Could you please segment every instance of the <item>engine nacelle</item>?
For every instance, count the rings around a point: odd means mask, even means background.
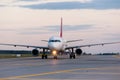
[[[75,51],[77,55],[81,55],[82,54],[82,50],[80,49],[76,49],[76,51]]]
[[[38,56],[39,55],[39,51],[37,49],[33,49],[32,52],[33,57],[34,56]]]

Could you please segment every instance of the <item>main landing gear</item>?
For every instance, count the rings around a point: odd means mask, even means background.
[[[70,59],[73,59],[71,58],[75,59],[76,57],[75,52],[74,54],[74,49],[73,48],[69,51],[71,52],[69,56]]]
[[[46,54],[42,54],[42,59],[47,59],[48,57]]]
[[[71,60],[72,58],[75,59],[76,57],[75,53],[71,53],[69,57]]]
[[[49,56],[45,53],[47,52],[46,49],[43,49],[43,53],[41,57],[43,58],[41,59],[47,59],[48,57]]]

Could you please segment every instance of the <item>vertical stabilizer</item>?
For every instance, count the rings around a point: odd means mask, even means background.
[[[60,36],[62,39],[62,25],[63,25],[62,21],[62,17],[61,16],[61,21],[60,32]]]

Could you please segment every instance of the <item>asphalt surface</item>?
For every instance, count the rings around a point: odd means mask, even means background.
[[[38,57],[24,58],[4,59],[0,59],[0,80],[120,80],[120,56],[85,56],[77,57],[77,59],[68,59],[66,55],[65,57],[61,57],[58,59],[57,60],[53,59],[47,59],[43,60]]]

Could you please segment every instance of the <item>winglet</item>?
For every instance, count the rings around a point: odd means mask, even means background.
[[[62,24],[63,26],[62,20],[62,16],[61,19],[61,23],[60,32],[60,36],[62,39]]]

